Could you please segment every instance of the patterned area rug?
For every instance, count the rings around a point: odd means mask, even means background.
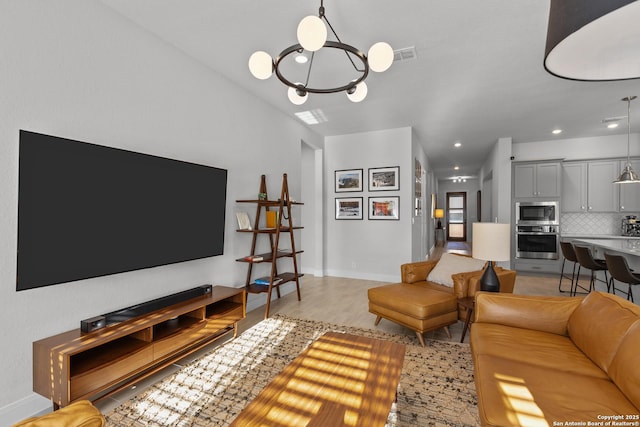
[[[277,315],[261,322],[238,337],[223,344],[106,414],[107,426],[203,426],[227,426],[266,385],[307,346],[327,331],[336,331],[399,342],[407,345],[405,359],[399,386],[397,402],[392,406],[387,423],[387,427],[414,426],[474,426],[479,424],[470,350],[468,344],[462,344],[429,340],[426,348],[421,348],[414,337],[387,334],[373,330],[338,325]]]

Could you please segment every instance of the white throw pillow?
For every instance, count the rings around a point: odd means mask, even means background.
[[[456,273],[476,271],[480,270],[485,266],[485,261],[476,259],[469,257],[457,255],[449,253],[443,253],[436,266],[432,269],[427,278],[427,280],[444,285],[449,287],[453,287],[453,281],[451,276]]]

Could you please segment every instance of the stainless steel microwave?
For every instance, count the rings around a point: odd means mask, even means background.
[[[556,201],[536,201],[534,202],[516,202],[515,214],[516,218],[516,225],[559,225],[559,203]]]

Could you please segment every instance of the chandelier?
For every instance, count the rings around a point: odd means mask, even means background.
[[[360,50],[341,41],[325,15],[325,9],[321,0],[318,16],[310,15],[301,20],[297,29],[297,35],[298,43],[285,48],[274,60],[268,53],[261,51],[254,52],[249,59],[249,68],[253,76],[259,79],[268,79],[274,72],[279,80],[288,87],[288,96],[290,101],[297,105],[303,104],[308,98],[308,93],[323,94],[345,92],[348,98],[353,102],[360,102],[366,97],[368,89],[365,80],[370,70],[376,72],[384,72],[390,67],[393,61],[394,54],[390,44],[383,42],[374,43],[366,55]],[[345,83],[334,87],[312,86],[310,82],[315,55],[322,49],[336,49],[344,52],[347,59],[356,71],[356,79],[349,78]],[[296,62],[309,62],[304,83],[292,81],[285,76],[280,66],[283,60],[290,55],[295,55]],[[327,40],[328,32],[327,25],[337,41]]]

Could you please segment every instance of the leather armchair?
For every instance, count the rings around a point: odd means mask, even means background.
[[[400,324],[414,330],[421,344],[425,346],[422,334],[435,329],[442,328],[449,334],[448,326],[455,323],[459,320],[465,320],[467,316],[466,308],[460,307],[457,302],[459,298],[474,296],[479,288],[479,280],[482,274],[482,270],[452,275],[453,287],[447,286],[427,280],[428,275],[438,263],[438,259],[409,263],[401,265],[401,283],[391,284],[369,289],[368,293],[369,301],[369,311],[377,316],[375,323],[376,325],[384,318]],[[512,292],[517,272],[496,267],[496,271],[501,285],[501,292]]]

